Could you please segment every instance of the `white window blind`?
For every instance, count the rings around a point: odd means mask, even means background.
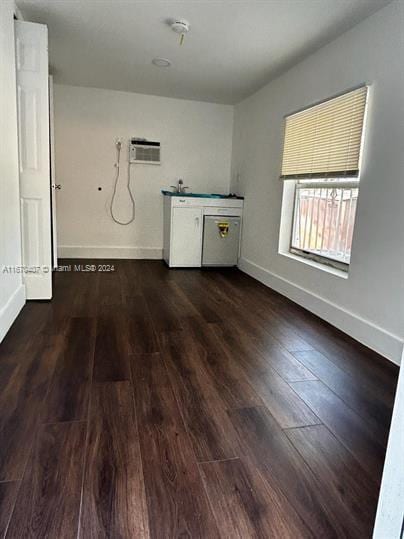
[[[286,117],[285,135],[281,175],[281,179],[317,178],[334,177],[356,177],[359,173],[359,165],[362,135],[368,87],[364,86]]]

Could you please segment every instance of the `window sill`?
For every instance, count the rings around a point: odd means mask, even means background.
[[[304,264],[322,271],[344,279],[348,279],[348,272],[323,264],[295,254],[290,252],[285,252],[279,251],[279,254],[290,259],[297,261]]]

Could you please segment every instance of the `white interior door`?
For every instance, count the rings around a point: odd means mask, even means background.
[[[52,295],[51,223],[50,153],[49,140],[48,42],[46,25],[15,20],[17,80],[18,129],[22,238],[22,256],[27,299],[50,299]]]
[[[56,215],[56,190],[61,188],[57,183],[56,177],[55,154],[54,123],[54,110],[53,87],[53,78],[51,74],[49,77],[49,118],[50,140],[50,151],[51,197],[52,235],[52,258],[53,268],[56,268],[58,264],[57,259],[57,238]]]

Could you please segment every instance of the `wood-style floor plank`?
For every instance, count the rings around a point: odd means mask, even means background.
[[[125,538],[149,538],[147,511],[139,444],[131,384],[125,381],[98,384],[94,384],[92,390],[86,465],[84,480],[81,516],[81,537],[86,538],[116,537]]]
[[[318,351],[314,351],[296,352],[295,354],[297,358],[348,405],[366,421],[372,425],[372,428],[380,441],[386,445],[388,434],[392,409],[381,400],[365,386],[361,385],[360,380],[354,379]]]
[[[119,309],[123,301],[121,284],[116,272],[119,271],[115,263],[117,261],[109,260],[98,260],[96,263],[97,267],[104,264],[108,266],[115,266],[116,271],[101,271],[97,272],[98,278],[98,302],[99,308],[98,313],[101,317],[104,313],[104,308],[108,313],[112,307]]]
[[[391,399],[394,394],[397,374],[395,368],[391,369],[388,364],[375,353],[355,341],[323,320],[307,311],[287,298],[257,282],[250,277],[239,272],[235,272],[225,279],[222,274],[215,280],[219,281],[222,289],[226,285],[231,287],[227,294],[238,289],[240,300],[246,302],[250,296],[254,299],[249,305],[258,323],[262,318],[266,322],[268,331],[272,331],[272,327],[278,323],[282,330],[289,329],[308,345],[302,348],[291,346],[290,351],[313,349],[319,350],[330,359],[335,362],[354,376],[359,376],[363,383],[369,384],[370,389],[384,397],[387,404],[392,403]],[[287,349],[287,343],[282,343]],[[280,335],[274,334],[278,339]]]
[[[74,282],[74,277],[71,265],[66,263],[66,271],[53,272],[53,296],[51,302],[40,303],[47,308],[47,315],[46,322],[42,330],[46,334],[61,335],[67,333],[70,318],[74,315],[74,302],[77,294],[73,292]],[[69,272],[67,268],[70,268]],[[33,302],[35,305],[37,302]]]
[[[94,363],[93,378],[95,382],[122,381],[130,380],[130,371],[128,359],[128,350],[126,328],[125,322],[122,319],[122,313],[117,313],[114,315],[98,317],[97,322],[96,338],[94,356]]]
[[[313,412],[298,396],[285,381],[268,363],[256,350],[252,349],[248,339],[240,332],[236,332],[225,323],[215,326],[216,333],[222,340],[227,349],[243,370],[250,384],[258,394],[282,428],[289,428],[317,424],[321,422]]]
[[[73,317],[93,317],[97,316],[99,309],[98,298],[99,300],[99,289],[100,275],[98,272],[88,271],[74,271],[74,263],[72,266],[72,284],[74,281],[74,300],[72,303],[72,307],[71,312]],[[79,265],[80,269],[84,265],[82,260]],[[89,265],[94,266],[94,264]]]
[[[0,393],[0,481],[21,480],[34,435],[42,409],[54,368],[61,340],[57,338],[49,338],[39,335],[32,338],[24,349],[7,363],[1,365],[1,378],[3,382]]]
[[[309,370],[293,355],[287,350],[268,332],[255,322],[255,317],[248,316],[244,314],[241,320],[233,316],[228,325],[232,328],[235,333],[243,335],[244,340],[252,351],[263,356],[268,364],[287,382],[296,381],[300,381],[317,379],[317,377]]]
[[[229,296],[233,298],[233,302],[237,305],[237,312],[243,317],[253,315],[254,325],[257,332],[263,334],[269,334],[279,342],[286,351],[308,350],[314,348],[298,334],[292,326],[278,316],[277,307],[274,303],[273,292],[262,284],[247,276],[237,271],[227,273],[211,276],[210,280],[215,282],[211,283],[216,287],[216,293],[219,291],[224,296]]]
[[[224,405],[228,408],[235,408],[262,405],[263,401],[249,383],[242,369],[238,363],[234,361],[230,354],[209,324],[205,324],[201,319],[189,318],[184,325],[185,329],[178,336],[179,341],[183,343],[185,348],[192,349],[197,355],[201,365],[206,371],[210,379],[210,383],[214,385]]]
[[[182,329],[181,318],[181,314],[173,299],[172,295],[166,286],[155,282],[153,286],[149,285],[142,288],[142,291],[144,296],[150,313],[152,317],[154,326],[159,337],[161,332],[170,331],[174,331]]]
[[[131,302],[133,297],[138,297],[141,293],[141,273],[139,264],[134,264],[132,260],[119,260],[118,276],[120,281],[122,299],[124,306],[127,302]]]
[[[44,303],[42,304],[27,302],[23,308],[1,343],[1,347],[0,356],[7,353],[16,354],[24,349],[24,347],[28,345],[30,340],[36,335],[40,334],[43,330],[46,324],[48,316],[48,305]]]
[[[292,384],[293,388],[306,404],[310,406],[322,421],[351,452],[356,458],[359,465],[378,481],[381,476],[383,466],[385,451],[382,444],[370,427],[368,427],[360,417],[319,380],[310,382],[297,382]]]
[[[226,413],[226,405],[217,391],[208,373],[200,360],[200,351],[183,333],[166,333],[164,337],[164,344],[162,348],[162,354],[179,407],[199,461],[206,461],[226,459],[238,456],[238,443],[236,434]]]
[[[143,292],[148,288],[157,286],[159,287],[173,281],[173,272],[169,271],[167,265],[161,260],[140,260],[135,263],[131,262],[132,266],[131,270],[135,283],[139,285],[139,289]]]
[[[126,298],[126,303],[123,309],[128,341],[128,352],[131,354],[154,353],[159,351],[159,346],[157,337],[149,311],[144,297],[140,294]]]
[[[73,538],[77,536],[85,441],[85,423],[79,422],[44,425],[38,431],[33,449],[22,481],[9,527],[7,537],[14,539],[20,539],[24,537],[41,537],[66,539]]]
[[[165,367],[159,354],[132,356],[131,361],[135,393],[136,410],[146,492],[151,537],[164,539],[171,537],[219,538],[217,529],[197,467],[197,462],[177,405]]]
[[[321,486],[315,476],[272,417],[265,408],[248,408],[250,409],[231,410],[229,414],[243,444],[242,452],[250,458],[266,480],[281,491],[293,506],[305,523],[306,527],[310,529],[313,537],[346,537],[349,530],[335,509],[335,504],[330,503],[330,498]]]
[[[296,381],[314,379],[317,378],[299,362],[288,350],[303,350],[312,349],[311,345],[302,341],[287,325],[278,321],[276,313],[267,306],[265,294],[259,288],[259,296],[256,291],[257,285],[248,287],[245,294],[244,287],[241,291],[231,284],[233,279],[237,272],[231,272],[225,276],[220,275],[213,280],[211,273],[204,291],[205,301],[211,305],[216,304],[216,309],[220,314],[219,325],[224,322],[232,327],[233,332],[244,334],[244,338],[248,337],[250,347],[262,354],[271,366],[287,381]],[[239,278],[236,283],[244,283]],[[222,285],[220,288],[216,280]]]
[[[4,482],[0,483],[0,537],[5,537],[14,506],[17,495],[20,482],[18,481],[12,481],[10,482]]]
[[[347,372],[355,379],[359,380],[361,384],[366,385],[376,395],[385,400],[386,404],[392,406],[394,399],[394,393],[396,385],[396,377],[389,365],[378,356],[374,357],[375,353],[369,350],[363,351],[358,343],[322,320],[289,301],[284,308],[284,316],[296,326],[296,330],[320,352]]]
[[[220,322],[222,318],[222,315],[219,309],[217,309],[206,288],[200,286],[200,275],[189,272],[184,275],[186,276],[181,276],[180,286],[190,303],[192,303],[198,314],[206,323],[211,323]]]
[[[215,514],[221,537],[226,538],[263,538],[276,537],[288,539],[310,537],[311,534],[286,498],[281,493],[276,491],[265,481],[254,467],[237,458],[225,461],[203,463],[199,465],[212,508]]]
[[[46,399],[46,406],[42,415],[42,422],[50,422],[80,420],[85,420],[87,416],[94,349],[95,323],[94,319],[86,317],[84,318],[71,318],[69,324],[62,350],[60,351],[48,395]]]
[[[275,309],[261,306],[257,313],[258,318],[261,322],[260,326],[272,336],[289,352],[310,350],[314,347],[301,337],[289,323],[279,317]]]
[[[297,429],[290,429],[285,431],[290,440],[309,466],[315,475],[321,490],[330,500],[336,513],[345,524],[346,530],[354,537],[371,537],[376,512],[377,500],[377,492],[374,482],[357,467],[355,460],[339,441],[333,436],[327,428],[322,425]]]

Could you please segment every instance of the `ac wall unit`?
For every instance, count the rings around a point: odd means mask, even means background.
[[[139,164],[160,164],[160,157],[161,153],[160,142],[156,142],[150,141],[143,139],[132,138],[130,141],[130,146],[129,157],[130,163]]]

